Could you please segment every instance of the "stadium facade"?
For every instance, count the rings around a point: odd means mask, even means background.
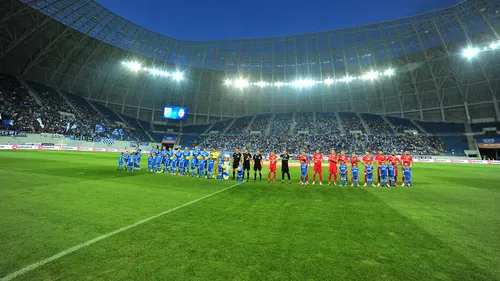
[[[184,124],[210,123],[224,118],[265,113],[349,111],[390,115],[426,121],[468,122],[493,117],[500,122],[500,47],[491,43],[500,41],[500,0],[471,0],[440,10],[401,19],[346,29],[298,35],[253,39],[205,41],[182,41],[155,33],[124,19],[92,0],[7,0],[0,3],[0,71],[86,97],[127,115],[150,121],[162,121],[162,105],[186,106],[190,113]],[[371,71],[383,71],[387,69],[394,70],[394,75],[385,78],[307,87],[262,87],[256,86],[241,88],[225,85],[226,80],[248,79],[254,81],[292,81],[296,79],[330,79],[364,75]],[[177,81],[124,67],[123,63],[128,61],[155,68],[183,73],[185,79]],[[465,48],[478,48],[479,53],[473,58],[464,57],[463,52]]]

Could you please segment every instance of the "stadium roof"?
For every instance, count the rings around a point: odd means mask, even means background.
[[[323,32],[256,39],[201,41],[182,41],[155,33],[126,20],[92,0],[8,0],[0,3],[0,71],[9,73],[98,101],[119,112],[145,120],[161,120],[161,107],[170,104],[188,107],[190,114],[186,122],[197,122],[202,115],[202,122],[210,122],[226,117],[267,113],[325,111],[346,111],[388,114],[424,120],[444,120],[465,121],[465,116],[478,119],[500,115],[498,103],[500,99],[500,44],[487,47],[500,41],[500,0],[469,0],[448,8],[401,19],[352,28]],[[237,81],[251,77],[252,82],[269,81],[292,81],[291,87],[250,87],[244,89],[224,86],[226,79]],[[327,79],[370,76],[373,71],[382,72],[393,69],[395,74],[388,79],[368,79],[327,84]],[[137,68],[134,62],[140,62],[146,71],[131,71],[124,62]],[[317,87],[308,87],[310,79],[326,82]],[[168,78],[157,75],[156,70],[167,71],[172,74]],[[176,79],[176,72],[182,72],[185,79]],[[466,54],[470,58],[462,56],[465,48],[471,48]]]
[[[326,71],[352,64],[370,65],[375,61],[379,62],[443,45],[443,43],[461,42],[492,29],[486,21],[480,18],[489,15],[478,12],[483,9],[498,7],[498,1],[488,0],[469,0],[445,9],[394,20],[356,27],[323,32],[254,39],[199,41],[183,41],[156,33],[135,24],[119,16],[92,0],[47,0],[37,1],[21,0],[26,4],[72,28],[92,37],[127,51],[157,60],[182,65],[228,71],[236,71],[272,73],[278,69],[294,68],[305,69],[309,72]]]

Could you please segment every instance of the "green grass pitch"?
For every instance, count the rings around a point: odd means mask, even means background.
[[[293,184],[244,183],[82,248],[17,277],[13,280],[371,280],[500,280],[500,167],[487,165],[443,164],[416,163],[413,169],[414,188],[349,188],[297,185],[299,169],[292,169]],[[39,151],[1,151],[0,159],[0,278],[79,244],[228,187],[236,182],[197,179],[148,173],[144,171],[130,173],[116,171],[118,155],[105,153],[79,153]]]

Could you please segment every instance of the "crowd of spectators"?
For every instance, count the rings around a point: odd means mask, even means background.
[[[271,116],[260,116],[256,117],[250,127],[250,131],[260,131],[263,133],[267,130],[269,123],[271,119]]]
[[[289,131],[291,123],[292,117],[290,116],[279,116],[277,115],[272,122],[270,130],[271,135],[278,135],[287,134]]]
[[[335,114],[330,114],[328,115],[318,115],[316,119],[315,126],[316,134],[321,134],[329,136],[335,134],[340,134],[340,130],[337,118],[336,118]]]
[[[340,118],[346,132],[347,133],[350,131],[364,131],[363,125],[357,116],[341,116]]]
[[[101,118],[100,114],[87,108],[83,107],[76,103],[74,108],[60,95],[56,92],[46,91],[41,91],[37,93],[43,106],[40,106],[26,88],[23,87],[15,77],[8,75],[0,74],[0,105],[1,129],[29,133],[49,133],[56,134],[71,135],[78,139],[84,139],[96,137],[106,137],[120,139],[126,138],[130,133],[126,128],[121,128],[124,135],[117,135],[113,134],[115,129],[121,129],[116,124],[112,124]],[[100,125],[107,129],[103,132],[95,132],[96,125]]]
[[[404,133],[404,132],[409,130],[412,131],[420,131],[415,126],[411,126],[398,124],[394,126],[394,130],[398,133]]]
[[[369,128],[371,132],[371,134],[379,135],[382,134],[392,134],[394,133],[391,128],[389,124],[383,120],[365,120],[365,122]]]
[[[343,150],[347,153],[357,152],[362,153],[367,150],[373,153],[381,149],[384,153],[389,153],[393,150],[400,154],[407,150],[414,154],[429,155],[433,155],[444,152],[443,143],[441,139],[422,135],[404,134],[406,135],[365,135],[361,134],[331,135],[310,135],[306,134],[278,135],[271,135],[263,137],[259,135],[251,135],[247,134],[236,136],[227,136],[219,134],[211,134],[194,145],[207,148],[214,147],[228,151],[233,151],[237,146],[241,149],[245,148],[253,152],[259,150],[263,153],[268,153],[271,151],[275,151],[279,152],[285,149],[294,155],[304,151],[311,153],[318,149],[326,155],[333,148],[338,151]]]
[[[313,117],[311,113],[297,113],[295,119],[295,124],[294,129],[296,132],[301,131],[308,131],[312,129],[313,129],[311,125],[313,124]]]

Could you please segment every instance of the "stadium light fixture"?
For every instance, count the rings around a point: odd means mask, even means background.
[[[474,57],[478,54],[480,50],[477,48],[468,47],[468,48],[463,51],[463,54],[466,58],[471,59]]]
[[[378,78],[379,74],[380,73],[373,71],[371,71],[366,74],[362,76],[362,79],[367,80],[374,80]]]
[[[276,82],[275,84],[274,82],[274,86],[278,87],[279,88],[285,85],[284,84],[283,82]]]
[[[269,84],[263,81],[261,81],[256,83],[255,84],[260,87],[264,87],[268,85]]]
[[[247,87],[249,85],[248,81],[247,81],[243,79],[238,79],[240,80],[235,81],[235,86],[241,89]]]
[[[324,80],[324,84],[329,85],[333,84],[334,83],[334,79],[332,78],[328,78]]]
[[[393,76],[394,74],[394,70],[392,69],[387,69],[384,73],[384,75],[389,76]]]
[[[490,48],[493,50],[500,47],[500,41],[496,41],[498,42],[493,42],[490,44]]]
[[[179,81],[183,79],[183,77],[182,73],[178,72],[176,72],[172,74],[173,78],[177,81]]]
[[[233,82],[231,80],[227,79],[226,79],[224,83],[226,85],[232,85]]]
[[[340,80],[341,82],[348,83],[355,79],[354,77],[347,76],[341,79]]]
[[[140,63],[136,62],[123,62],[123,64],[133,71],[137,71],[141,70],[142,67]]]

